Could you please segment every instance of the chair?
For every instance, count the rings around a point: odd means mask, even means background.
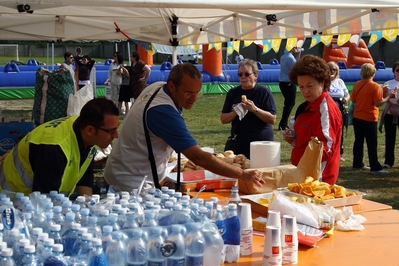
[[[377,70],[380,69],[386,69],[385,63],[382,61],[377,61],[375,66]]]
[[[341,69],[347,69],[346,63],[342,61],[338,61],[337,64],[340,70]]]
[[[7,63],[4,67],[4,73],[18,73],[20,72],[19,68],[16,63],[12,62]]]

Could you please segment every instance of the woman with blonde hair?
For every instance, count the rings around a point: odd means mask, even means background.
[[[348,121],[347,112],[344,106],[350,101],[350,95],[344,81],[339,77],[339,67],[335,62],[331,61],[327,63],[330,71],[331,84],[330,85],[329,94],[333,99],[337,105],[341,112],[343,124],[342,128],[341,143],[340,150],[341,160],[344,160],[342,156],[344,151],[343,142],[344,132],[344,128],[348,128]]]
[[[369,63],[366,63],[362,65],[360,73],[362,79],[355,83],[351,96],[352,102],[356,104],[353,116],[353,124],[355,139],[353,147],[353,170],[370,170],[370,174],[387,174],[389,171],[384,170],[378,161],[377,148],[377,126],[379,114],[379,107],[386,103],[391,98],[396,97],[396,92],[390,92],[384,99],[383,92],[380,85],[373,81],[376,69],[374,65]],[[363,160],[363,151],[364,139],[366,139],[370,167],[364,165]]]

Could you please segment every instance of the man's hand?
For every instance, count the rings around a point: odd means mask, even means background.
[[[265,182],[263,178],[262,179],[262,174],[260,171],[256,170],[245,170],[243,176],[242,175],[242,180],[246,182],[252,182],[258,186],[258,187],[262,187],[263,184],[265,184]]]

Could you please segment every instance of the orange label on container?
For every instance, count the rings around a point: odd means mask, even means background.
[[[285,235],[285,242],[288,243],[292,243],[293,241],[293,236],[291,235]]]
[[[281,252],[279,252],[280,250],[279,246],[273,246],[272,249],[272,255],[277,255]]]

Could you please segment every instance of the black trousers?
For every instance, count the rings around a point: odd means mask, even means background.
[[[390,114],[386,114],[384,119],[385,139],[385,159],[384,164],[388,165],[393,166],[395,161],[395,149],[396,137],[397,129],[399,125],[397,124],[393,124],[392,121],[394,117]]]
[[[290,115],[292,110],[295,105],[296,93],[296,87],[293,83],[289,82],[279,82],[280,91],[281,91],[284,98],[284,104],[283,111],[280,122],[279,123],[279,128],[285,129],[287,126]]]

